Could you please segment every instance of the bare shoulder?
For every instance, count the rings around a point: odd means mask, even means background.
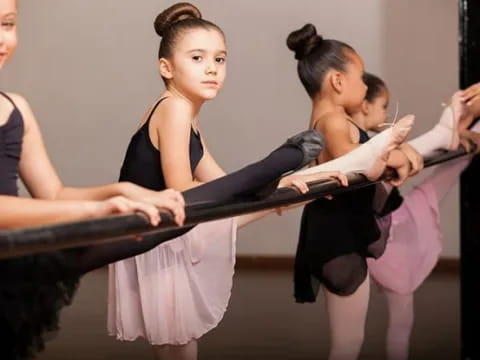
[[[193,109],[192,105],[187,101],[183,99],[179,98],[172,97],[168,97],[161,102],[157,107],[152,115],[151,120],[155,127],[171,126],[180,127],[190,127],[194,116]]]
[[[14,93],[6,93],[6,94],[14,103],[17,108],[23,113],[28,110],[29,111],[30,111],[30,107],[26,99],[21,95]]]
[[[13,104],[4,96],[0,96],[0,126],[4,125],[8,120],[14,108]]]
[[[38,125],[30,106],[27,100],[21,95],[14,93],[6,93],[10,98],[21,113],[25,127],[25,133],[28,133],[31,127],[38,127]]]
[[[349,133],[350,125],[344,114],[333,112],[324,115],[317,119],[316,124],[316,129],[325,133],[331,132],[340,133]]]

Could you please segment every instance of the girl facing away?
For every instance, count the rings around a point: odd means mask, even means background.
[[[386,238],[384,230],[388,225],[380,227],[378,217],[373,205],[376,187],[371,186],[336,196],[333,200],[319,199],[306,205],[303,212],[295,264],[294,283],[296,302],[314,302],[321,284],[326,300],[331,336],[330,359],[356,359],[362,346],[369,297],[368,257],[379,258],[384,251]],[[295,54],[298,64],[297,70],[300,80],[313,103],[309,128],[318,130],[324,135],[325,145],[316,161],[321,164],[298,174],[309,174],[315,171],[333,168],[344,172],[356,170],[362,171],[369,179],[377,179],[387,166],[394,168],[399,177],[391,182],[397,185],[410,175],[412,167],[401,146],[413,123],[413,116],[406,116],[376,138],[370,140],[366,130],[351,117],[362,105],[367,89],[363,79],[364,67],[362,59],[351,46],[336,40],[328,40],[317,34],[314,25],[308,24],[288,36],[287,45]]]
[[[442,238],[439,207],[472,159],[472,155],[468,155],[437,166],[425,179],[402,197],[398,194],[392,193],[396,201],[391,202],[392,223],[385,252],[380,259],[368,259],[370,275],[382,293],[386,296],[389,313],[389,319],[386,337],[386,358],[390,360],[404,360],[408,358],[409,350],[409,341],[414,320],[414,292],[426,279],[437,263],[442,249]],[[422,156],[426,156],[439,149],[455,150],[461,142],[469,149],[470,146],[466,139],[470,139],[479,144],[480,137],[478,133],[479,125],[474,125],[471,132],[467,129],[471,122],[480,115],[480,103],[474,90],[477,84],[464,91],[458,91],[452,95],[450,103],[444,110],[439,120],[431,130],[409,142],[410,146]],[[387,86],[381,79],[372,74],[365,74],[364,80],[368,87],[367,95],[360,111],[351,116],[368,130],[377,131],[387,120],[386,110],[390,96]],[[469,99],[473,100],[469,106],[465,105]]]

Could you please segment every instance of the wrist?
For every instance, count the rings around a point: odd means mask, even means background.
[[[112,195],[116,196],[119,195],[121,196],[130,197],[133,191],[134,184],[133,184],[129,182],[123,181],[114,185],[115,187],[115,194]]]
[[[102,215],[104,211],[102,210],[105,206],[104,202],[98,201],[85,201],[83,202],[82,203],[82,212],[81,217],[89,218],[93,218],[98,217]]]

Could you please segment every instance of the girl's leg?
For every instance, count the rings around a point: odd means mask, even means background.
[[[370,280],[368,274],[364,281],[352,295],[346,296],[339,296],[330,292],[324,288],[329,319],[329,323],[331,334],[331,346],[329,360],[352,360],[358,358],[363,342],[365,325],[370,293]]]
[[[451,104],[445,108],[437,124],[430,130],[409,142],[409,144],[417,150],[420,154],[424,156],[429,154],[433,151],[440,149],[453,150],[457,149],[460,141],[459,134],[459,124],[462,120],[465,114],[465,106],[461,100],[460,95],[456,93],[452,98]]]
[[[155,359],[160,360],[197,360],[198,356],[198,344],[197,340],[193,339],[188,343],[184,345],[160,345],[162,346],[155,345],[152,347],[155,355]]]
[[[318,132],[314,130],[307,130],[289,138],[286,142],[263,159],[228,175],[198,187],[189,190],[183,193],[183,195],[187,204],[214,201],[222,201],[248,197],[258,195],[258,192],[265,194],[265,187],[274,183],[287,173],[298,169],[306,165],[317,158],[324,145],[322,135]],[[276,184],[268,188],[273,192],[276,188]]]
[[[290,138],[287,142],[275,150],[263,159],[226,176],[184,192],[183,194],[187,204],[200,204],[215,201],[230,201],[235,199],[254,195],[260,190],[281,177],[284,173],[295,169],[313,160],[319,153],[323,145],[323,140],[317,131],[307,131]],[[166,241],[180,236],[190,230],[192,226],[146,236],[142,241],[135,241],[130,238],[100,245],[83,248],[75,250],[75,254],[78,258],[78,268],[80,273],[85,273],[113,262],[119,261],[148,251]]]
[[[414,321],[414,299],[413,294],[402,295],[383,288],[382,290],[387,298],[389,317],[386,341],[386,351],[388,360],[408,360],[409,346],[410,337]]]
[[[400,120],[392,127],[384,131],[371,139],[354,150],[345,155],[335,159],[296,173],[299,175],[305,175],[325,171],[340,171],[345,173],[353,171],[358,171],[363,173],[371,180],[375,180],[382,175],[386,167],[389,152],[402,143],[403,143],[413,124],[414,120],[414,116],[406,116]]]

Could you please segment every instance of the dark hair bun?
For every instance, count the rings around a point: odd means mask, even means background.
[[[189,3],[181,2],[183,3],[177,3],[166,9],[157,16],[154,23],[154,27],[157,34],[162,37],[167,29],[175,23],[183,20],[190,19],[202,19],[201,13],[198,8],[193,5]]]
[[[311,24],[305,24],[301,29],[294,31],[290,33],[287,39],[287,45],[289,49],[295,52],[295,59],[300,60],[310,54],[314,48],[316,48],[323,40],[322,36],[317,35],[317,32],[315,26]]]

